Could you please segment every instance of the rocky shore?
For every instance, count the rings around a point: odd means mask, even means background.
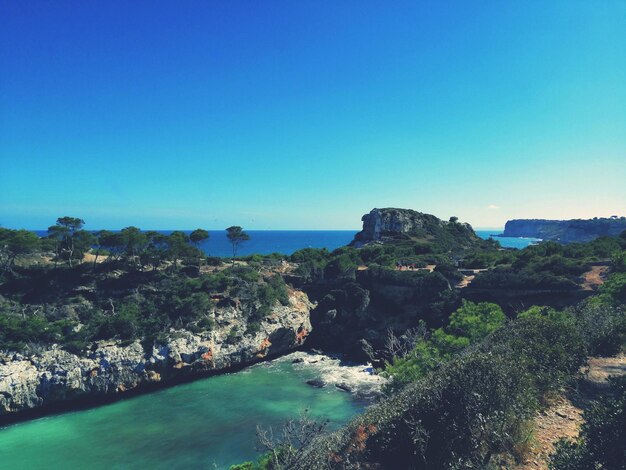
[[[76,355],[54,346],[29,356],[8,352],[0,353],[0,422],[14,419],[25,413],[42,413],[60,406],[66,408],[74,403],[106,401],[129,393],[166,385],[179,381],[208,375],[258,362],[266,358],[287,353],[301,346],[311,330],[309,315],[312,306],[304,292],[291,291],[289,306],[274,307],[270,315],[261,322],[260,329],[254,333],[248,332],[240,311],[235,307],[224,308],[215,313],[216,327],[209,332],[195,333],[184,330],[171,330],[162,344],[154,344],[151,351],[146,352],[141,342],[102,341],[93,344],[86,353]]]

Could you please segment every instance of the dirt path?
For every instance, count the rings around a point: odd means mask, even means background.
[[[554,401],[547,409],[539,414],[535,419],[535,429],[527,459],[522,464],[515,467],[517,470],[548,469],[547,462],[548,457],[554,452],[554,445],[561,438],[565,438],[573,440],[577,437],[580,427],[583,421],[582,416],[582,410],[574,405],[566,396],[559,396]]]
[[[604,279],[608,273],[610,267],[606,266],[592,266],[590,271],[583,273],[582,278],[582,289],[587,291],[591,290],[595,290],[599,287],[604,283]]]
[[[523,463],[515,467],[516,470],[548,470],[547,459],[553,453],[555,443],[561,438],[574,440],[578,435],[579,429],[583,422],[582,409],[574,404],[567,396],[561,395],[554,400],[547,409],[540,413],[535,419],[535,429],[532,443],[526,459]],[[595,357],[589,358],[588,365],[582,369],[584,376],[576,404],[588,402],[593,397],[593,390],[597,390],[605,385],[610,375],[626,375],[626,355],[621,355],[616,357],[607,358]]]
[[[463,276],[463,277],[456,286],[456,288],[464,288],[466,287],[474,280],[475,276],[476,275],[472,275],[468,276]]]

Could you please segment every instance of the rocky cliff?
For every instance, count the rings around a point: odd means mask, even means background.
[[[311,329],[309,313],[312,306],[304,292],[291,291],[289,305],[273,308],[270,315],[263,320],[257,333],[249,333],[241,314],[236,307],[222,308],[215,315],[215,328],[209,332],[196,334],[185,330],[171,330],[164,342],[154,345],[148,354],[140,342],[123,343],[119,341],[105,341],[94,343],[89,352],[81,355],[72,354],[54,346],[27,357],[17,353],[0,353],[0,421],[5,420],[11,415],[29,410],[42,409],[77,400],[96,402],[99,398],[110,398],[127,392],[191,377],[205,375],[236,366],[246,365],[270,356],[285,353],[298,347],[304,342]]]
[[[507,221],[504,232],[501,236],[508,237],[526,237],[557,241],[562,243],[583,242],[587,242],[602,236],[616,236],[626,230],[626,217],[614,217],[607,218],[564,220],[526,219],[516,219]]]
[[[455,216],[446,222],[433,215],[419,212],[410,209],[385,208],[381,209],[374,209],[362,217],[363,227],[362,231],[356,234],[351,246],[359,247],[370,242],[383,242],[399,238],[410,238],[416,241],[444,243],[452,247],[467,246],[480,241],[469,224],[458,222]]]

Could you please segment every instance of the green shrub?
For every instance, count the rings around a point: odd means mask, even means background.
[[[451,315],[447,326],[433,331],[430,338],[418,342],[411,352],[404,357],[394,357],[391,362],[386,364],[384,375],[392,379],[385,385],[385,391],[389,393],[398,390],[407,384],[415,381],[436,368],[470,345],[479,341],[503,325],[505,317],[500,307],[491,303],[475,303],[463,301],[463,305]]]
[[[586,342],[588,355],[594,355],[609,356],[617,354],[626,344],[626,314],[622,307],[616,307],[609,303],[598,301],[598,299],[591,298],[587,301],[569,310],[581,335]]]
[[[610,276],[605,283],[601,286],[599,291],[601,296],[605,297],[609,301],[616,304],[626,304],[626,273],[615,273]]]
[[[577,371],[586,356],[586,345],[573,319],[569,316],[551,318],[532,316],[521,318],[496,331],[485,340],[480,346],[481,350],[504,356],[510,356],[518,365],[520,369],[527,371],[539,396],[543,396],[546,392],[557,390],[568,382]]]

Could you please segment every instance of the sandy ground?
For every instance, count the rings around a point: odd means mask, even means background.
[[[475,276],[476,275],[472,275],[468,276],[463,276],[463,278],[456,286],[456,288],[464,288],[466,287],[474,280]]]
[[[581,408],[573,403],[567,396],[561,395],[554,399],[550,406],[535,418],[535,425],[534,438],[527,459],[514,469],[519,470],[548,470],[547,459],[553,453],[555,443],[561,438],[575,440],[583,421]],[[589,358],[587,366],[582,370],[587,387],[581,387],[580,395],[576,403],[584,403],[592,398],[589,391],[605,385],[610,375],[626,375],[626,355],[621,355],[616,357],[608,358],[595,357]]]
[[[96,257],[96,255],[91,253],[85,253],[83,260],[84,263],[93,263]],[[97,263],[99,264],[105,261],[108,257],[109,256],[103,255],[102,254],[98,256]]]
[[[595,290],[603,284],[606,277],[609,271],[609,266],[592,266],[590,271],[586,272],[581,276],[583,281],[582,286],[583,290]]]

